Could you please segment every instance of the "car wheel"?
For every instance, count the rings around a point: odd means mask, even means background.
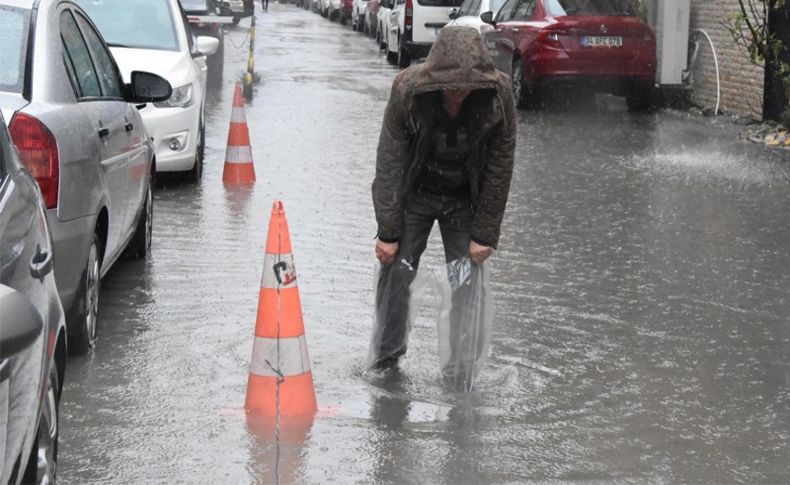
[[[237,16],[233,16],[232,21],[232,25],[236,26],[237,25],[239,24],[241,17]]]
[[[144,259],[149,255],[152,241],[153,213],[153,187],[154,183],[153,166],[149,180],[142,211],[138,220],[134,235],[130,243],[125,252],[125,256],[134,259]]]
[[[80,355],[87,353],[95,344],[97,337],[97,330],[101,280],[100,270],[101,266],[101,246],[98,234],[94,233],[88,255],[86,265],[78,291],[78,299],[75,303],[73,315],[69,320],[70,324],[68,328],[69,351],[73,354]]]
[[[405,47],[402,39],[400,39],[398,48],[397,57],[397,63],[399,68],[405,68],[410,66],[411,60],[408,52]]]
[[[517,107],[522,108],[526,107],[526,92],[523,71],[523,62],[518,58],[513,61],[512,74],[513,92]]]
[[[646,84],[644,85],[638,85],[630,88],[626,93],[625,99],[629,111],[636,112],[641,112],[648,111],[652,105],[652,86]]]
[[[42,407],[37,434],[25,472],[22,483],[56,484],[57,459],[59,430],[58,404],[59,384],[57,371],[53,361],[50,365],[48,384]]]
[[[189,182],[198,183],[202,179],[205,148],[205,127],[203,122],[201,119],[198,135],[198,141],[195,159],[195,162],[192,169],[188,173]]]

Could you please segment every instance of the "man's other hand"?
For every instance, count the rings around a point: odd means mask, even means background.
[[[484,246],[479,244],[471,240],[469,249],[470,257],[475,265],[482,265],[485,260],[494,252],[493,248],[489,246]]]
[[[377,238],[375,249],[376,256],[379,261],[384,265],[388,265],[393,263],[398,252],[399,246],[398,242],[390,243],[384,242],[378,239]]]

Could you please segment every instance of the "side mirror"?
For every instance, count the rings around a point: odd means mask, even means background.
[[[450,19],[456,19],[458,16],[459,12],[459,8],[455,7],[448,9],[448,15]]]
[[[172,93],[172,88],[169,82],[163,78],[155,74],[141,71],[133,71],[131,74],[131,83],[127,85],[127,90],[129,97],[128,101],[137,104],[152,102],[160,102],[168,100]]]
[[[213,37],[207,36],[197,36],[195,43],[195,48],[199,56],[200,55],[211,56],[217,52],[219,45],[219,40]]]
[[[34,343],[43,330],[43,322],[39,313],[24,295],[5,285],[0,285],[0,313],[2,317],[0,321],[0,361],[18,354]]]
[[[494,14],[492,11],[488,11],[481,14],[480,17],[483,22],[490,25],[494,26],[496,25],[494,19]]]

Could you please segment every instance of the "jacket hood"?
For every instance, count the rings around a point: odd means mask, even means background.
[[[441,30],[414,82],[414,94],[450,89],[467,90],[493,89],[497,87],[498,77],[497,72],[481,35],[477,30],[469,27],[448,27]]]

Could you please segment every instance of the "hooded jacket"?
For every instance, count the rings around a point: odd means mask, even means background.
[[[482,245],[497,247],[501,223],[505,210],[513,167],[516,132],[514,100],[511,81],[507,75],[496,70],[481,36],[475,29],[464,27],[442,28],[424,64],[412,66],[398,74],[393,83],[381,130],[377,152],[376,173],[372,188],[379,238],[386,241],[394,241],[400,238],[403,199],[412,187],[419,172],[421,162],[429,152],[427,132],[436,105],[426,99],[443,90],[472,90],[464,103],[472,149],[466,163],[474,214],[471,231],[472,239]]]

